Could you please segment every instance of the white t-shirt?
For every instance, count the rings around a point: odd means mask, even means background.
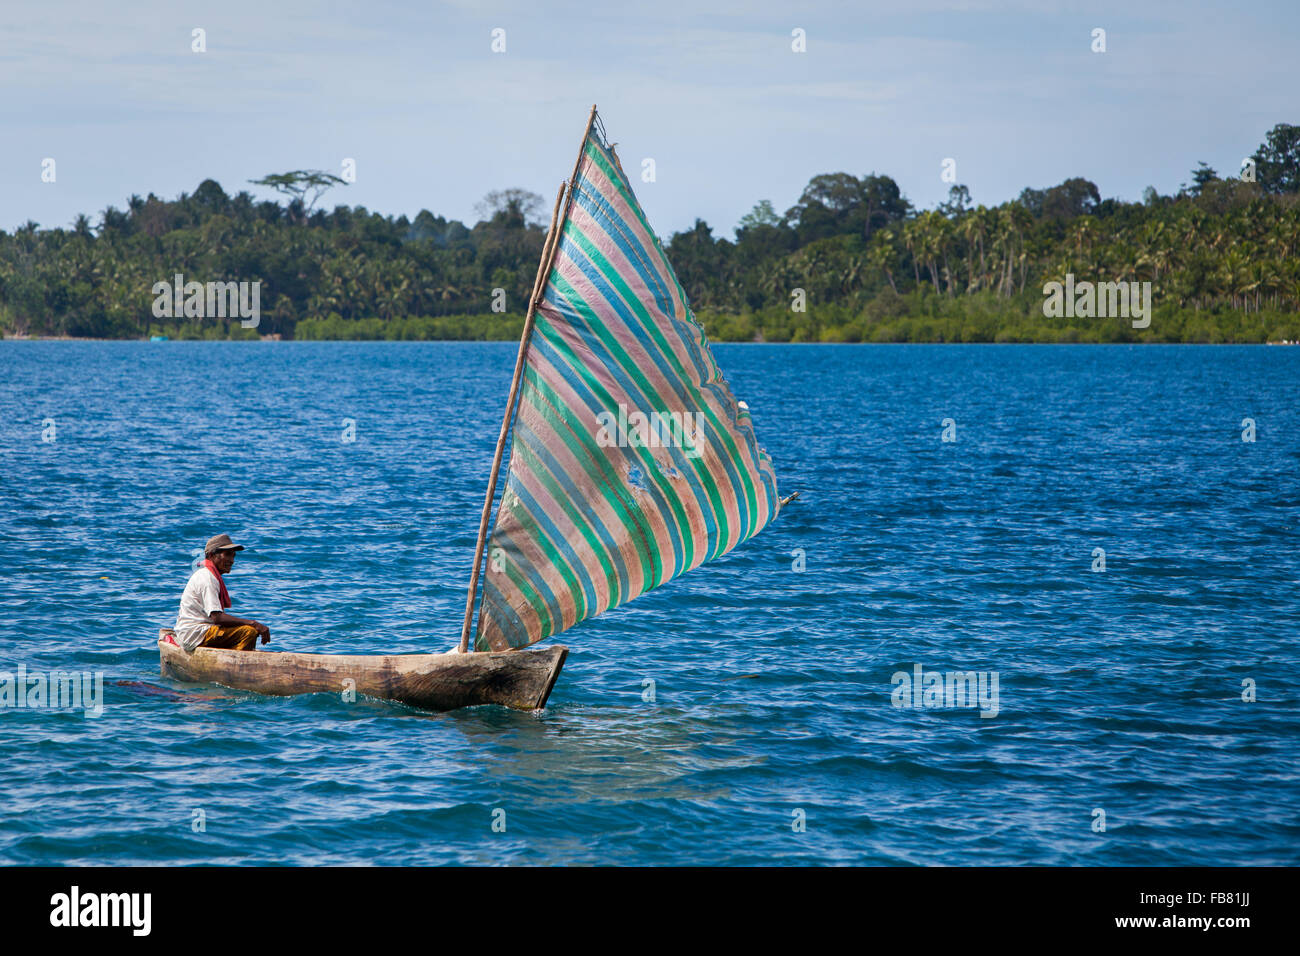
[[[182,594],[175,628],[177,640],[187,651],[191,651],[200,645],[207,628],[211,626],[208,616],[210,612],[223,610],[220,600],[220,588],[216,577],[206,566],[201,566],[191,575]]]

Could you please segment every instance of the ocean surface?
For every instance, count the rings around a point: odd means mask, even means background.
[[[273,649],[362,653],[444,651],[457,640],[482,498],[513,364],[514,344],[0,342],[0,671],[102,673],[102,711],[0,706],[0,862],[11,864],[1300,864],[1300,348],[1182,346],[715,346],[716,355],[775,462],[783,493],[803,492],[768,529],[724,558],[564,635],[571,655],[545,711],[534,715],[487,706],[434,716],[384,702],[327,695],[273,698],[160,678],[155,631],[171,623],[196,550],[220,531],[247,545],[228,580],[237,612],[269,624]],[[985,705],[908,691],[903,675],[984,674]]]

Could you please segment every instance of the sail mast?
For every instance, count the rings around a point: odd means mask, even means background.
[[[497,443],[481,519],[459,648],[460,653],[466,653],[473,619],[473,611],[492,506],[507,437],[513,419],[538,301],[550,272],[559,243],[559,234],[562,230],[573,200],[573,189],[598,107],[593,103],[570,181],[561,185],[556,201],[549,230],[532,292],[530,297],[506,409]],[[566,184],[569,189],[568,201],[564,203],[565,210],[563,218],[558,214],[564,198]]]

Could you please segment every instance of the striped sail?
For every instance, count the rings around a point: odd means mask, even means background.
[[[748,411],[734,399],[658,240],[650,228],[615,155],[593,124],[585,143],[557,252],[543,289],[528,349],[511,443],[508,477],[490,538],[475,650],[504,650],[526,646],[627,601],[735,548],[775,518],[780,506],[771,460],[757,443]]]

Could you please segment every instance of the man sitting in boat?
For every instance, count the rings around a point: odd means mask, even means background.
[[[189,652],[201,646],[225,649],[255,650],[258,634],[264,643],[269,641],[269,628],[257,621],[225,613],[232,603],[222,576],[232,569],[236,552],[244,550],[243,546],[235,545],[227,534],[220,534],[209,539],[205,546],[205,560],[190,577],[182,595],[175,630],[178,641]]]

